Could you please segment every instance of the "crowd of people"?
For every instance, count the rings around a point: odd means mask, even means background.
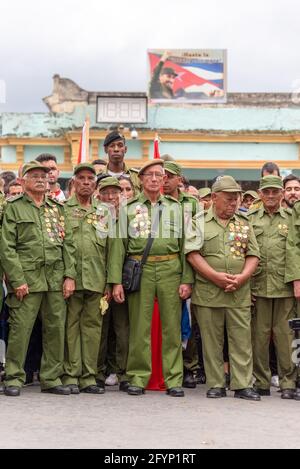
[[[9,327],[2,392],[7,396],[19,396],[23,386],[39,379],[42,392],[63,395],[86,393],[104,395],[106,386],[119,384],[119,390],[134,396],[145,394],[152,372],[152,354],[151,333],[154,302],[158,300],[162,332],[162,368],[167,394],[173,397],[184,397],[184,387],[191,388],[207,382],[207,398],[225,398],[228,389],[234,391],[234,397],[256,401],[271,394],[272,374],[277,375],[282,399],[300,399],[297,389],[297,367],[293,360],[293,333],[288,321],[296,316],[300,290],[300,180],[292,174],[282,179],[279,168],[270,162],[263,165],[258,192],[250,190],[243,193],[241,186],[229,175],[216,177],[211,187],[196,189],[183,177],[181,166],[169,155],[149,161],[140,169],[128,168],[124,161],[127,149],[124,136],[114,130],[105,137],[104,146],[107,159],[77,165],[65,195],[58,183],[59,172],[55,155],[43,154],[20,168],[17,180],[3,176],[1,204],[1,233],[0,254],[3,283],[3,311],[8,311]],[[138,286],[130,293],[124,279],[124,266],[128,260],[140,271]],[[187,345],[182,345],[182,313],[187,304],[190,310],[191,331]]]

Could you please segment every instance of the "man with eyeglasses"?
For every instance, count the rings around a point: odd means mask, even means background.
[[[21,182],[24,194],[8,201],[4,214],[2,230],[2,239],[0,251],[2,265],[7,279],[8,296],[7,303],[10,309],[10,327],[6,366],[5,392],[6,396],[19,396],[21,388],[25,380],[24,364],[30,336],[36,317],[40,312],[43,325],[43,351],[40,374],[42,392],[64,395],[70,395],[70,390],[62,385],[66,311],[65,300],[73,294],[75,287],[75,250],[71,230],[65,219],[64,207],[58,202],[46,196],[49,169],[36,161],[23,165]]]
[[[126,392],[129,384],[126,374],[126,368],[128,353],[129,329],[128,309],[127,302],[121,304],[116,302],[112,299],[106,312],[103,318],[101,339],[98,360],[98,364],[97,385],[103,389],[105,388],[105,372],[108,376],[110,374],[116,375],[119,383],[119,390]],[[114,224],[117,221],[121,194],[121,186],[118,179],[114,177],[106,177],[99,182],[99,199],[102,203],[107,204],[111,211],[111,218]],[[109,360],[110,351],[112,347],[110,341],[115,339],[115,353],[111,353],[111,360]]]
[[[181,397],[185,395],[182,389],[183,368],[181,338],[181,300],[189,297],[191,293],[191,285],[193,281],[193,272],[186,262],[183,252],[182,219],[182,209],[180,203],[174,198],[161,195],[161,188],[165,179],[163,160],[155,159],[144,165],[139,172],[139,176],[143,189],[141,194],[129,201],[126,207],[120,210],[119,226],[125,228],[119,237],[112,239],[111,256],[108,271],[108,282],[113,285],[113,298],[118,303],[122,303],[126,300],[122,282],[122,268],[126,255],[140,261],[152,231],[154,240],[143,268],[140,290],[136,292],[128,294],[130,340],[127,367],[127,373],[130,383],[128,390],[129,395],[142,395],[151,375],[151,326],[154,298],[158,298],[162,327],[162,355],[164,378],[168,395],[175,397]],[[159,220],[159,210],[162,214]]]
[[[127,167],[124,161],[125,155],[127,151],[126,141],[123,135],[116,131],[112,131],[105,137],[104,144],[103,143],[105,152],[108,156],[108,162],[106,167],[101,173],[117,178],[125,174],[129,176],[133,184],[135,191],[140,191],[140,182],[138,176],[137,171],[132,168]]]

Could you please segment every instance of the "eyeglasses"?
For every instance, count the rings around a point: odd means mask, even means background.
[[[151,178],[156,177],[154,178],[160,179],[164,177],[164,174],[162,174],[157,172],[155,173],[144,173],[141,175],[147,178]]]

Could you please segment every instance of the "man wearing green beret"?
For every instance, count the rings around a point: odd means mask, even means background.
[[[104,389],[96,386],[97,362],[101,335],[102,317],[100,313],[100,301],[105,291],[106,281],[107,248],[108,242],[108,215],[106,207],[102,206],[92,197],[96,186],[96,172],[94,166],[88,163],[81,163],[75,167],[73,176],[75,193],[65,204],[67,216],[73,232],[74,243],[76,248],[76,260],[77,264],[76,287],[74,294],[69,298],[67,308],[66,337],[66,347],[63,383],[70,388],[72,395],[81,392],[95,394],[104,394]]]
[[[120,212],[119,227],[124,227],[119,237],[112,240],[111,257],[108,272],[108,282],[113,284],[113,298],[118,303],[122,303],[126,300],[122,281],[122,268],[126,256],[140,261],[146,247],[148,239],[152,231],[154,240],[144,266],[142,275],[140,290],[128,295],[130,337],[127,367],[127,372],[130,382],[127,394],[134,395],[142,395],[148,383],[151,373],[151,326],[154,298],[158,298],[162,327],[162,354],[164,381],[169,395],[175,397],[185,396],[182,387],[183,371],[181,337],[181,300],[190,296],[193,279],[192,271],[186,262],[183,251],[182,220],[182,208],[177,200],[169,196],[162,196],[160,192],[165,178],[162,160],[157,159],[148,162],[138,173],[143,187],[143,193],[128,202],[126,212],[123,208]],[[153,227],[155,221],[159,228]],[[161,215],[159,220],[159,211]]]
[[[8,201],[4,215],[2,231],[2,241],[0,251],[2,265],[7,278],[8,296],[7,303],[10,309],[9,322],[10,326],[6,365],[5,394],[9,396],[18,396],[25,379],[24,364],[30,336],[36,317],[40,313],[43,326],[43,352],[40,373],[41,391],[63,395],[70,395],[70,390],[62,384],[66,310],[64,301],[71,296],[75,288],[75,250],[71,231],[65,219],[65,212],[62,204],[46,196],[48,181],[47,176],[49,169],[38,162],[33,161],[23,166],[21,184],[25,193]]]
[[[140,192],[140,182],[137,173],[134,169],[128,168],[125,163],[124,160],[127,150],[126,142],[125,138],[122,134],[117,131],[113,131],[106,135],[103,145],[104,145],[104,152],[108,155],[108,162],[106,168],[100,174],[106,174],[113,177],[119,177],[124,174],[127,174],[130,178],[133,184],[135,191]]]
[[[205,371],[209,388],[207,398],[220,398],[226,396],[223,356],[224,328],[226,323],[228,338],[231,376],[230,389],[235,391],[235,397],[257,401],[261,398],[252,388],[251,311],[250,278],[258,265],[259,251],[252,228],[245,216],[236,213],[241,188],[232,177],[226,175],[218,178],[212,187],[212,207],[206,212],[198,214],[194,219],[195,229],[186,240],[186,248],[187,258],[195,270],[196,280],[192,296],[196,318],[199,324],[202,336]],[[204,234],[201,224],[204,223]]]
[[[105,389],[105,372],[107,375],[110,373],[117,376],[119,383],[119,390],[126,392],[128,387],[128,379],[126,375],[126,369],[128,353],[129,333],[129,328],[128,307],[127,302],[119,304],[113,299],[109,302],[109,307],[103,318],[101,339],[98,360],[97,383],[101,388]],[[112,211],[112,218],[116,223],[118,216],[121,192],[121,186],[119,180],[113,177],[108,177],[101,180],[98,187],[99,191],[99,200],[110,207]]]
[[[260,179],[259,193],[262,203],[261,207],[252,210],[248,213],[249,219],[252,224],[260,250],[260,262],[257,270],[252,279],[252,294],[254,298],[254,304],[252,322],[252,332],[254,367],[255,385],[260,395],[270,395],[271,372],[269,365],[269,345],[272,334],[274,341],[280,375],[279,381],[282,399],[293,399],[295,387],[295,367],[292,361],[292,350],[293,333],[288,324],[288,319],[295,317],[295,302],[292,283],[285,283],[287,247],[287,237],[292,224],[291,214],[280,205],[283,193],[283,183],[280,176],[268,175]],[[292,258],[291,263],[296,262]]]
[[[179,186],[182,181],[182,169],[180,165],[174,161],[165,160],[164,166],[165,172],[165,179],[163,187],[164,194],[172,197],[179,201],[183,208],[184,223],[186,227],[191,223],[192,217],[196,215],[200,209],[199,201],[194,197],[184,192],[180,191]],[[198,369],[198,353],[197,346],[194,335],[195,327],[195,320],[193,312],[191,312],[192,318],[192,334],[188,341],[186,349],[183,352],[184,370],[183,387],[191,388],[195,388],[197,383],[194,375]]]

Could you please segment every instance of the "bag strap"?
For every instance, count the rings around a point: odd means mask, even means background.
[[[153,243],[155,235],[157,231],[162,214],[163,205],[162,207],[161,202],[160,200],[158,203],[159,206],[158,211],[155,218],[153,222],[153,230],[151,229],[143,255],[141,261],[141,265],[143,266],[144,265],[146,261]]]

